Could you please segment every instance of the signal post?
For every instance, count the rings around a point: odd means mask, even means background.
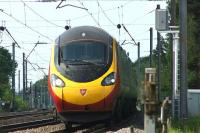
[[[156,68],[145,68],[145,73],[144,90],[144,127],[145,133],[156,133],[156,121],[157,115],[156,117],[157,112],[158,98],[157,92],[158,94],[158,90],[156,90]]]

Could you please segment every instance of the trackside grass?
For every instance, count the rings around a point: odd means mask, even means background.
[[[200,133],[200,116],[196,117],[186,119],[188,120],[178,121],[176,120],[172,121],[170,131],[170,133]]]

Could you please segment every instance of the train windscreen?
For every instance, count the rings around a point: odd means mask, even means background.
[[[101,42],[91,41],[83,41],[79,42],[72,42],[68,44],[62,45],[61,48],[61,56],[64,61],[69,63],[74,62],[86,61],[95,63],[99,63],[108,64],[109,58],[110,51],[111,53],[111,48],[107,45]]]

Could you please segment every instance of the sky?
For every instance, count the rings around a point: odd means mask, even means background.
[[[48,70],[50,58],[52,42],[61,34],[65,31],[64,27],[69,24],[72,28],[78,26],[86,25],[99,27],[105,30],[111,35],[121,44],[124,40],[131,43],[131,39],[122,27],[119,31],[116,25],[119,24],[124,24],[127,29],[136,42],[141,42],[141,57],[148,56],[149,54],[149,30],[151,26],[154,30],[153,41],[153,46],[155,49],[156,43],[155,18],[155,9],[157,4],[160,4],[161,9],[166,9],[166,1],[160,1],[128,0],[130,1],[122,0],[83,0],[69,0],[65,1],[60,5],[65,7],[55,9],[61,1],[53,2],[33,2],[37,0],[0,0],[0,8],[4,12],[0,11],[0,25],[6,27],[14,38],[17,41],[21,48],[16,48],[16,59],[18,66],[16,73],[16,89],[19,90],[18,85],[18,70],[21,71],[20,79],[21,87],[22,89],[22,53],[24,52],[26,56],[29,55],[28,59],[33,65],[28,64],[28,82],[32,81],[33,83],[42,78],[43,78],[44,74],[48,74]],[[5,31],[0,33],[0,46],[4,47],[12,53],[12,49],[11,45],[13,41]],[[129,54],[129,56],[133,62],[137,60],[137,47],[132,44],[127,44],[122,46]],[[39,44],[35,47],[34,51],[30,54],[31,51],[37,42],[44,42],[47,44]],[[73,5],[73,6],[63,6],[68,4]]]

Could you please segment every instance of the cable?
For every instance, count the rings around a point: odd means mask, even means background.
[[[36,63],[32,63],[28,60],[26,61],[30,64],[31,64],[31,65],[35,71],[40,70],[45,76],[48,75],[44,72],[43,68],[42,68]],[[32,66],[35,65],[39,68],[37,69],[34,67]]]
[[[27,61],[32,67],[35,71],[39,70],[46,76],[47,75],[40,66],[36,63],[32,63],[28,60],[26,58]],[[39,68],[37,70],[33,65],[35,65]]]
[[[11,45],[6,45],[8,46],[3,46],[4,48],[13,46]]]
[[[107,15],[104,11],[100,4],[98,0],[97,1],[97,2],[101,10],[104,15],[113,26],[115,26],[117,25],[112,22],[112,21]]]
[[[88,9],[81,7],[70,4],[66,4],[61,6],[62,2],[66,0],[61,0],[59,4],[57,5],[56,9],[66,7],[64,6],[69,6],[82,9],[87,10],[88,10]]]
[[[42,56],[41,57],[37,51],[34,51],[39,58],[41,59],[45,62],[49,62],[49,60],[44,59]]]
[[[5,29],[14,42],[16,45],[17,43],[18,48],[21,48],[17,42],[8,30],[6,27]]]
[[[75,17],[69,20],[74,21],[78,19],[84,18],[88,16],[90,16],[90,14],[88,15],[84,15],[77,17]],[[116,10],[118,8],[116,7],[113,8],[105,9],[104,12],[113,11],[111,10]],[[98,12],[94,12],[91,14],[95,15],[99,13]],[[26,20],[29,21],[37,21],[37,22],[41,20]],[[54,21],[67,21],[65,20],[51,20]]]
[[[85,10],[92,18],[96,24],[100,27],[101,27],[97,20],[95,18],[92,14],[93,13],[91,13],[87,10]],[[87,9],[84,5],[80,0],[77,0],[83,7]]]
[[[53,41],[52,39],[45,35],[41,33],[27,25],[22,22],[11,15],[3,11],[3,9],[0,9],[1,12],[13,19],[22,25],[23,25],[31,30],[36,33],[44,37],[44,38],[48,38],[46,39]]]
[[[39,42],[35,43],[35,45],[27,56],[26,59],[27,59],[36,47],[38,44],[48,44],[45,42],[41,42],[37,41]]]
[[[84,18],[88,16],[91,16],[91,14],[94,15],[98,14],[98,10],[97,12],[94,12],[88,15],[84,15],[77,17],[75,17],[69,20],[74,21],[78,19]],[[118,9],[118,5],[117,7],[105,9],[104,12],[112,11]],[[25,20],[28,21],[37,21],[37,22],[41,20]],[[53,21],[67,21],[65,20],[50,20]]]
[[[17,42],[14,38],[6,27],[0,26],[0,30],[3,31],[5,30],[9,36],[10,39],[11,37],[11,41],[12,39],[14,43],[17,44],[17,47],[20,48],[19,44]]]
[[[152,10],[143,15],[138,17],[138,18],[135,19],[131,22],[129,23],[133,23],[146,16],[151,13],[155,11],[155,9]]]
[[[122,25],[124,29],[128,34],[131,38],[135,45],[137,45],[137,44],[134,39],[126,28],[124,24],[122,24]]]
[[[36,47],[38,44],[37,42],[35,45],[27,56],[26,59],[27,59]]]
[[[37,71],[35,67],[33,66],[33,62],[32,64],[28,59],[26,59],[27,61],[32,67],[35,71]]]
[[[52,22],[51,22],[45,18],[41,16],[41,15],[34,10],[32,10],[34,9],[30,7],[22,0],[20,1],[27,7],[35,14],[44,20],[48,23],[49,23],[55,26],[63,29],[64,27],[58,25]]]
[[[99,3],[97,3],[98,7],[98,23],[99,23],[100,11]]]
[[[25,24],[26,26],[26,10],[25,6],[26,6],[24,2],[24,12]]]
[[[132,0],[125,2],[122,6],[124,7],[125,6],[132,2],[134,2],[134,0]]]
[[[111,11],[118,9],[119,6],[117,6],[117,7],[106,9],[105,8],[104,12]],[[90,15],[85,15],[78,17],[72,18],[71,21],[73,21],[77,19],[83,18],[91,15],[89,14]],[[128,3],[132,2],[134,2],[130,0],[130,1],[127,2],[121,5],[120,5],[122,8],[126,6]],[[93,12],[92,14],[94,15],[98,14],[98,10],[97,12]],[[123,9],[122,11],[122,19],[123,17]],[[80,0],[79,1],[80,3]],[[164,1],[166,0],[163,0]],[[161,0],[161,1],[162,1],[162,0]]]
[[[35,42],[20,42],[23,44],[35,44]],[[1,44],[11,44],[8,42],[4,42]],[[51,43],[47,43],[43,45],[50,44],[51,44]]]
[[[20,1],[8,0],[1,0],[0,2],[6,2],[4,3],[9,2],[22,2]],[[40,1],[38,1],[28,0],[24,2],[43,2],[39,0]]]
[[[118,21],[119,25],[121,23],[120,12],[120,8],[118,6],[118,15],[119,23]],[[123,22],[122,21],[122,23],[123,23]]]
[[[56,2],[60,0],[51,0],[51,1],[49,0],[49,1],[46,0],[37,0],[37,1],[34,1],[34,0],[27,0],[23,2],[33,2],[34,3],[35,2],[35,3],[47,3],[47,2]],[[21,1],[17,1],[17,0],[11,0],[9,1],[9,0],[1,0],[0,2],[2,2],[2,3],[5,2],[6,3],[6,2],[21,2]],[[128,2],[125,3],[126,6],[129,2],[138,1],[138,0],[132,0],[132,1],[130,0]],[[154,0],[154,1],[167,1],[167,0]],[[153,0],[151,0],[152,2]],[[63,0],[63,1],[65,1]],[[103,0],[102,0],[103,1]],[[142,0],[141,0],[142,1]],[[144,0],[143,0],[144,1]]]

